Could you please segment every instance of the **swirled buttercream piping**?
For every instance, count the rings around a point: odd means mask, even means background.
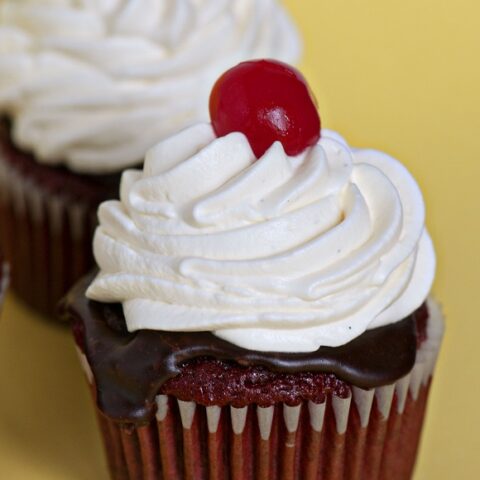
[[[0,114],[8,114],[13,120],[13,134],[17,144],[34,152],[38,161],[47,164],[63,164],[77,172],[95,174],[116,172],[141,163],[146,151],[159,140],[186,126],[208,119],[208,98],[211,87],[219,74],[241,61],[252,58],[269,57],[293,63],[299,60],[300,46],[297,32],[277,0],[183,0],[174,2],[162,0],[7,0],[0,3]]]
[[[99,209],[100,225],[95,235],[94,252],[101,271],[87,292],[90,298],[106,302],[122,302],[129,330],[148,329],[175,331],[209,331],[241,347],[263,351],[303,352],[315,350],[321,346],[339,346],[362,334],[365,330],[403,319],[423,303],[431,287],[435,265],[433,249],[424,226],[424,205],[418,186],[404,167],[391,157],[373,150],[351,150],[339,135],[324,130],[318,144],[296,157],[288,157],[278,141],[256,162],[247,138],[240,132],[216,139],[210,125],[200,123],[156,145],[147,155],[144,170],[129,170],[123,176],[120,201],[105,202]]]

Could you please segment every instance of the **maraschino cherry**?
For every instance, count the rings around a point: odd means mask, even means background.
[[[317,143],[320,137],[320,117],[306,81],[299,71],[284,63],[272,60],[245,61],[225,72],[217,81],[212,90],[210,98],[210,114],[212,125],[217,136],[224,136],[232,132],[241,132],[245,134],[256,156],[260,158],[275,141],[280,141],[288,155],[298,155],[308,147]]]

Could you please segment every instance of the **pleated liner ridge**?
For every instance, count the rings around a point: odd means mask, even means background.
[[[407,480],[411,478],[415,462],[430,384],[443,333],[443,319],[438,306],[430,300],[429,304],[430,316],[427,339],[417,353],[417,360],[411,372],[394,384],[369,390],[352,387],[347,397],[328,396],[324,403],[305,402],[298,405],[277,404],[269,406],[248,405],[242,408],[205,406],[163,395],[157,396],[158,411],[155,419],[146,425],[120,424],[97,412],[102,433],[112,480],[382,480]],[[85,357],[80,353],[82,363],[94,394],[93,379]]]

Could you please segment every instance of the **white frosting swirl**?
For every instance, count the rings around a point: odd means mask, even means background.
[[[335,346],[345,344],[366,330],[403,319],[421,305],[431,288],[435,267],[433,247],[424,227],[424,204],[418,186],[405,168],[393,158],[373,150],[350,150],[344,140],[336,134],[324,130],[318,144],[296,157],[288,157],[278,141],[257,162],[245,136],[238,132],[216,139],[210,125],[200,123],[160,143],[148,153],[143,170],[124,171],[121,187],[121,201],[104,202],[99,211],[100,224],[95,235],[94,250],[101,271],[86,294],[91,298],[105,302],[123,302],[128,330],[149,329],[175,331],[210,331],[238,346],[264,351],[302,352],[315,350],[322,345]]]
[[[215,79],[226,69],[245,59],[267,57],[294,63],[299,59],[300,47],[297,33],[278,0],[5,0],[0,5],[0,113],[7,113],[14,119],[14,137],[17,144],[33,151],[40,162],[53,165],[63,163],[73,171],[96,174],[116,172],[139,163],[148,149],[159,140],[186,126],[208,119],[208,96]]]

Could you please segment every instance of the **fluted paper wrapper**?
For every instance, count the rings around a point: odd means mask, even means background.
[[[415,366],[409,374],[392,385],[366,390],[352,386],[349,397],[327,396],[325,403],[304,402],[298,405],[277,404],[269,406],[248,405],[242,408],[211,406],[205,406],[163,395],[157,397],[158,410],[155,420],[144,426],[118,424],[99,413],[98,417],[105,446],[112,480],[204,480],[398,480],[406,480],[411,478],[416,456],[431,379],[443,332],[443,321],[438,306],[431,301],[428,337],[418,352]],[[84,356],[79,354],[89,381],[93,385],[92,374]]]
[[[0,245],[11,267],[11,286],[21,299],[40,312],[50,315],[54,313],[57,303],[74,283],[94,266],[92,250],[92,240],[97,221],[96,211],[99,202],[85,201],[80,192],[73,192],[66,188],[48,188],[48,179],[44,171],[40,174],[28,170],[22,162],[28,155],[11,147],[4,143],[0,145]],[[5,136],[4,125],[0,123],[0,140]]]

